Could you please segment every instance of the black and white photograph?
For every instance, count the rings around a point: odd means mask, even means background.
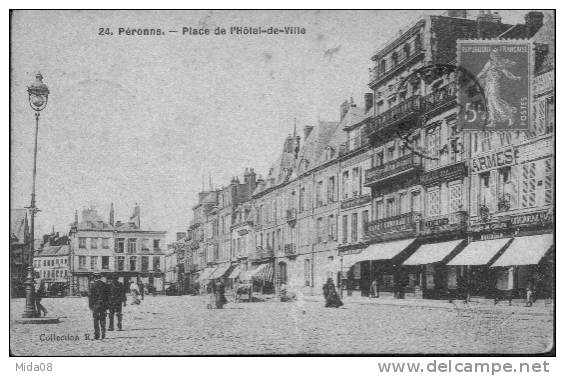
[[[514,356],[512,373],[548,372],[543,357],[555,356],[556,318],[555,10],[388,9],[384,10],[11,10],[9,70],[9,356],[54,357],[257,356]],[[450,372],[478,372],[449,361]],[[374,373],[389,372],[376,359]]]

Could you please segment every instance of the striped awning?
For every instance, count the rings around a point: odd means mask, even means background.
[[[213,273],[216,268],[212,267],[210,268],[205,268],[200,274],[198,278],[198,279],[200,283],[206,283],[209,278],[209,276]]]
[[[237,265],[232,271],[227,278],[233,279],[238,278],[241,272],[241,266],[239,265]]]
[[[515,238],[505,252],[493,263],[492,267],[518,266],[521,265],[535,265],[539,263],[542,258],[552,246],[554,242],[553,234],[545,234],[541,235],[524,236]]]
[[[271,263],[260,264],[256,269],[247,272],[247,279],[251,279],[259,281],[271,282],[272,281],[274,272],[273,267]]]
[[[223,277],[231,266],[232,265],[228,262],[218,266],[209,276],[208,279],[218,279]]]

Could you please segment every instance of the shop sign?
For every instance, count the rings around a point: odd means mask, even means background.
[[[535,77],[533,83],[533,91],[534,95],[540,95],[552,90],[554,86],[554,74],[553,70],[548,72],[544,73]]]
[[[506,230],[510,228],[510,221],[506,220],[502,221],[500,221],[485,223],[474,223],[470,225],[469,230],[472,232],[480,232],[499,231]]]
[[[426,173],[421,176],[421,185],[431,185],[441,181],[447,181],[454,180],[461,177],[465,175],[466,169],[464,162],[459,163],[448,166],[432,171]]]
[[[510,217],[510,221],[513,226],[550,223],[553,221],[553,216],[551,211],[538,211],[540,212],[529,213],[517,215]]]
[[[475,174],[506,166],[510,166],[516,164],[518,157],[518,149],[516,149],[512,146],[509,146],[502,149],[476,157],[473,157],[471,161],[471,173]]]

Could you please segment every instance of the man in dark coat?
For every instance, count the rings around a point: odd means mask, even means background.
[[[227,302],[227,300],[225,296],[225,287],[223,283],[218,279],[215,285],[215,298],[216,308],[218,309],[222,309],[223,307]]]
[[[94,323],[94,332],[95,339],[100,339],[100,333],[103,340],[105,338],[106,324],[106,311],[109,305],[109,286],[101,280],[101,273],[93,273],[94,280],[91,284],[89,294],[89,307],[92,312]]]
[[[145,287],[141,279],[138,279],[139,282],[138,283],[139,291],[141,296],[141,300],[144,300],[144,295]]]
[[[109,286],[110,287],[109,306],[109,324],[108,331],[114,331],[114,313],[117,317],[117,326],[119,331],[123,330],[122,329],[122,305],[125,306],[127,301],[126,294],[125,286],[120,282],[118,280],[116,276],[113,276],[112,280]]]

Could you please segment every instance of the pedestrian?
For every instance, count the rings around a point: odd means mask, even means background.
[[[225,296],[225,285],[218,279],[215,285],[215,305],[217,309],[222,309],[223,307],[227,302],[227,300]]]
[[[374,278],[370,286],[370,297],[375,298],[379,298],[380,292],[379,284],[377,278]]]
[[[41,279],[39,279],[36,283],[35,289],[34,302],[36,310],[36,314],[40,317],[42,312],[43,312],[43,316],[46,316],[47,312],[46,308],[41,304],[41,300],[45,297],[46,293],[45,282]]]
[[[117,318],[117,326],[119,331],[123,330],[122,329],[122,304],[125,308],[127,302],[125,287],[122,283],[118,281],[117,276],[113,276],[110,285],[110,291],[109,318],[109,324],[108,331],[114,331],[114,314]]]
[[[144,293],[145,287],[141,279],[139,279],[138,282],[139,291],[141,298],[141,300],[144,300]]]
[[[327,282],[323,286],[323,291],[326,302],[325,307],[339,308],[339,307],[343,306],[343,303],[339,297],[334,283],[332,278],[328,278]]]
[[[141,301],[140,298],[140,293],[138,285],[134,282],[136,281],[132,281],[130,285],[130,291],[131,305],[139,305]]]
[[[96,340],[105,338],[106,324],[106,310],[108,309],[110,292],[109,287],[106,283],[101,280],[101,275],[99,272],[95,272],[93,276],[95,280],[91,283],[89,295],[89,307],[92,312],[94,324],[94,337]]]
[[[526,307],[531,307],[533,304],[534,290],[533,283],[531,282],[529,282],[526,289]]]

